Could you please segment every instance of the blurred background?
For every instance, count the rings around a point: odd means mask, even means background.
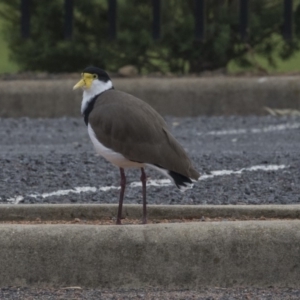
[[[215,73],[220,74],[234,74],[249,73],[269,74],[298,72],[300,68],[300,0],[188,0],[184,1],[172,0],[88,0],[53,0],[49,1],[33,0],[0,0],[0,74],[30,71],[58,73],[81,71],[87,65],[96,65],[116,74],[123,66],[131,66],[131,72],[144,75],[175,75]]]

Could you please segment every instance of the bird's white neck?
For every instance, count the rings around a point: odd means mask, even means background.
[[[81,105],[81,113],[83,114],[89,103],[94,97],[102,93],[107,90],[111,89],[113,86],[112,81],[108,80],[110,81],[105,82],[98,80],[94,80],[90,88],[88,89],[84,89],[83,93],[83,97]]]

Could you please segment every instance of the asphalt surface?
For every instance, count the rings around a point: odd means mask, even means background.
[[[259,117],[209,117],[183,118],[165,117],[174,135],[187,151],[197,169],[204,175],[201,181],[197,182],[192,190],[182,193],[174,186],[149,186],[147,190],[147,204],[296,204],[300,202],[300,117],[275,117],[271,116]],[[99,187],[119,186],[119,170],[97,155],[96,156],[82,118],[37,119],[19,118],[21,119],[0,119],[0,203],[117,203],[119,194],[117,189],[100,190]],[[131,187],[130,183],[139,181],[140,175],[139,169],[126,171],[128,185],[125,196],[125,203],[141,203],[142,195],[140,187]],[[162,175],[153,170],[145,170],[149,179],[164,179]],[[60,193],[65,190],[71,190],[88,186],[88,191],[78,193],[68,192]],[[271,165],[276,165],[274,170],[262,170]],[[236,173],[225,175],[224,170]],[[260,166],[258,170],[250,169],[255,166]],[[215,171],[222,171],[217,177]],[[243,167],[247,170],[239,172]]]

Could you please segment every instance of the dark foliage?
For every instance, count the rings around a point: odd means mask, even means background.
[[[87,65],[93,64],[108,70],[113,71],[124,65],[130,64],[135,65],[141,73],[155,72],[196,73],[206,70],[213,70],[226,67],[230,60],[236,59],[241,66],[249,66],[255,64],[252,58],[254,53],[259,54],[267,58],[270,65],[275,65],[273,56],[275,47],[283,59],[290,57],[298,47],[299,34],[292,42],[284,43],[281,37],[283,20],[282,15],[282,0],[250,0],[249,31],[249,37],[247,43],[242,42],[239,35],[239,0],[214,0],[206,1],[206,38],[203,43],[194,39],[194,0],[181,1],[175,0],[162,0],[162,38],[158,41],[153,41],[151,34],[152,9],[150,0],[118,0],[118,36],[116,41],[109,40],[108,31],[107,0],[74,0],[74,27],[72,40],[64,40],[63,31],[64,20],[63,9],[63,0],[53,0],[49,1],[31,0],[31,37],[25,40],[20,37],[20,21],[19,0],[0,0],[1,6],[0,16],[6,20],[5,35],[10,47],[12,59],[18,63],[23,70],[39,70],[53,72],[67,72],[80,70]],[[299,26],[300,10],[298,1],[294,1],[295,5],[295,16],[296,30]]]

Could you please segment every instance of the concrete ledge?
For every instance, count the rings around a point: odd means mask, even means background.
[[[132,94],[146,101],[163,115],[186,116],[211,115],[249,115],[254,114],[261,115],[265,113],[263,107],[300,109],[300,92],[299,77],[278,76],[274,77],[252,77],[248,78],[224,77],[198,78],[155,78],[113,79],[116,88]],[[75,84],[75,80],[16,80],[14,81],[0,81],[0,104],[1,108],[0,117],[47,117],[80,116],[81,91],[73,92],[71,87]]]
[[[262,217],[280,219],[300,219],[300,205],[202,205],[148,205],[148,213],[149,219],[201,219],[203,216],[209,218],[234,218],[238,219],[249,218],[258,219]],[[77,218],[91,220],[110,218],[116,217],[118,205],[112,204],[57,204],[45,205],[34,204],[32,205],[0,205],[0,221],[15,221],[26,220],[33,221],[38,218],[43,221],[52,220],[63,220],[68,221]],[[123,210],[123,218],[137,219],[142,217],[142,205],[124,205]]]
[[[128,288],[157,287],[171,289],[191,288],[195,289],[205,286],[266,286],[299,287],[300,266],[299,261],[300,237],[300,221],[278,222],[245,222],[170,224],[118,226],[58,225],[0,225],[0,263],[1,267],[0,278],[0,286],[74,286],[108,288]]]
[[[130,288],[157,287],[167,289],[195,289],[206,286],[228,287],[233,286],[257,286],[300,287],[300,267],[299,261],[300,237],[300,220],[277,220],[271,221],[200,222],[169,224],[108,226],[82,225],[22,225],[0,224],[0,286],[73,286],[107,288]],[[207,207],[203,206],[200,215],[205,212],[215,216],[220,215],[226,216],[231,213],[245,214],[247,210],[251,215],[255,210],[259,217],[262,212],[274,216],[299,217],[299,206],[271,206],[269,210],[265,207],[239,207],[235,210],[233,206],[211,207],[205,211]],[[96,205],[76,206],[71,211],[71,206],[45,206],[45,218],[57,217],[59,207],[63,210],[62,217],[75,217],[74,213],[84,211],[84,215],[93,217],[102,210],[110,213],[115,212],[116,206],[100,206],[99,211]],[[42,214],[42,206],[14,206],[0,205],[1,219],[18,218],[29,219]],[[158,206],[150,208],[151,214],[160,217],[159,210],[163,211],[164,216],[189,215],[196,207],[181,206],[177,207],[169,206],[172,213],[167,214],[167,207]],[[130,214],[141,206],[127,206],[126,211]],[[86,213],[89,206],[91,213]]]

